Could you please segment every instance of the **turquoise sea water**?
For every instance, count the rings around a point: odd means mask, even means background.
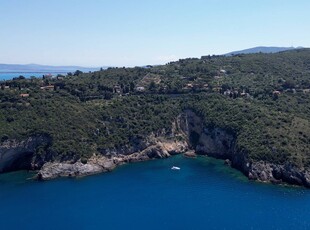
[[[278,186],[250,182],[238,172],[223,165],[223,161],[202,157],[195,159],[187,159],[180,156],[168,159],[123,165],[110,173],[77,179],[62,179],[45,182],[26,180],[30,175],[24,172],[18,172],[0,175],[0,229],[310,229],[310,190],[302,188]],[[181,171],[174,171],[170,169],[173,165],[181,167]]]

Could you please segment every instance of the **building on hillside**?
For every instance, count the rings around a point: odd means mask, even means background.
[[[303,93],[310,93],[310,89],[303,89]]]
[[[46,90],[53,91],[55,89],[54,85],[49,85],[47,86],[43,86],[39,88],[42,90]]]
[[[207,83],[203,85],[203,88],[208,89],[209,87],[209,83],[208,85]]]
[[[20,97],[25,98],[29,97],[30,95],[25,93],[24,94],[20,94]]]
[[[220,71],[221,74],[226,74],[228,72],[226,70],[222,69]]]
[[[251,95],[250,94],[245,92],[245,90],[243,90],[241,94],[240,92],[240,96],[243,97],[250,97]]]
[[[249,98],[252,96],[248,93],[243,92],[241,93],[240,94],[241,97]]]
[[[230,96],[232,93],[232,91],[228,89],[226,91],[225,90],[223,94],[226,96]]]
[[[273,95],[280,95],[282,93],[280,91],[276,90],[274,92],[273,90]]]
[[[145,91],[145,87],[140,86],[136,88],[136,91],[139,92],[144,92]]]
[[[185,85],[185,88],[187,89],[191,89],[195,86],[191,83],[189,83]]]

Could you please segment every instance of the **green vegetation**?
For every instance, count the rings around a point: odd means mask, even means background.
[[[206,126],[224,128],[236,137],[238,151],[246,151],[250,159],[267,161],[275,163],[291,162],[296,165],[310,167],[310,50],[303,49],[273,54],[260,54],[238,55],[230,57],[220,56],[206,56],[199,59],[185,59],[165,65],[129,68],[111,68],[92,73],[84,73],[77,71],[64,77],[37,79],[36,78],[26,79],[22,77],[10,81],[0,82],[0,142],[10,139],[24,139],[29,136],[37,134],[49,134],[53,139],[53,145],[38,149],[37,155],[49,154],[54,159],[83,159],[84,164],[92,153],[102,153],[107,149],[129,148],[138,144],[148,135],[163,133],[169,135],[172,123],[183,110],[190,108],[203,118]]]

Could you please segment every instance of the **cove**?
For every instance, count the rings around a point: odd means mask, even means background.
[[[224,165],[223,161],[204,157],[190,159],[180,156],[176,156],[171,158],[124,165],[109,173],[76,179],[59,179],[46,182],[40,182],[26,179],[33,175],[25,172],[17,172],[0,175],[0,219],[1,229],[310,229],[310,190],[300,187],[280,186],[251,182],[239,172]],[[180,171],[171,170],[172,165],[180,167]]]

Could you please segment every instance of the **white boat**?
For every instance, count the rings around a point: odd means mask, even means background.
[[[174,170],[180,170],[180,167],[173,166],[171,169]]]

